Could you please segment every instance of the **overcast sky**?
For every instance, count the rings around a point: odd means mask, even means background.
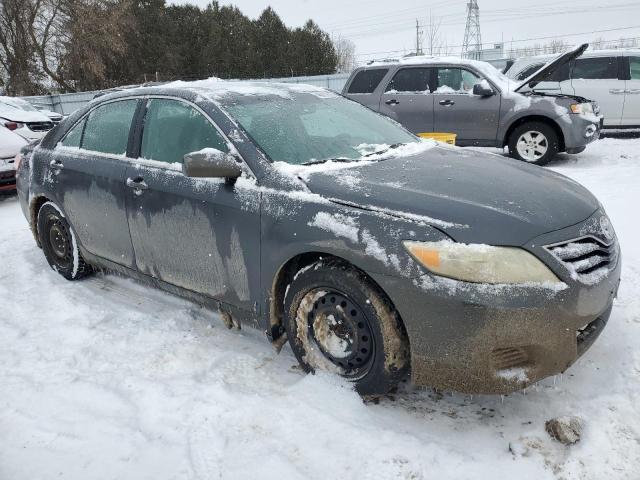
[[[454,53],[459,53],[464,35],[466,11],[466,0],[241,0],[229,1],[221,0],[219,4],[234,4],[250,17],[255,19],[268,5],[272,6],[288,26],[300,26],[310,17],[330,34],[351,39],[355,44],[359,61],[398,55],[415,49],[416,35],[416,17],[423,25],[429,23],[429,14],[435,20],[441,21],[440,32]],[[504,40],[506,49],[536,43],[545,43],[550,39],[528,40],[565,34],[565,40],[572,44],[591,40],[597,37],[608,39],[618,39],[622,37],[640,37],[640,0],[555,0],[479,0],[482,42],[488,44]],[[190,3],[205,7],[210,0],[172,0],[177,4]]]

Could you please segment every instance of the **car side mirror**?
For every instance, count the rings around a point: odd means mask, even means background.
[[[476,84],[473,86],[473,94],[479,96],[483,97],[487,97],[491,96],[495,94],[495,91],[485,82],[481,82]]]
[[[239,161],[237,157],[231,154],[212,148],[208,148],[203,150],[186,154],[183,161],[182,170],[185,176],[189,177],[210,178],[217,178],[236,179],[242,174],[242,170]]]

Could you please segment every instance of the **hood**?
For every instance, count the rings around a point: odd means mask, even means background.
[[[61,120],[64,117],[61,114],[53,111],[47,110],[40,110],[40,112],[48,117],[52,120],[57,121]]]
[[[591,216],[598,208],[599,204],[592,194],[579,184],[559,174],[504,157],[451,147],[438,147],[410,157],[395,158],[348,168],[310,174],[305,179],[311,191],[337,202],[368,210],[382,211],[414,221],[419,219],[445,232],[457,242],[519,246],[540,235],[576,224]]]
[[[28,142],[20,136],[16,134],[4,127],[0,125],[0,159],[13,157],[18,154],[18,153],[23,146],[27,145]]]
[[[31,122],[50,122],[51,120],[49,117],[38,111],[28,111],[12,107],[6,104],[0,103],[0,118],[22,123]]]
[[[532,87],[538,83],[547,80],[553,73],[556,69],[582,55],[589,45],[590,44],[583,44],[575,49],[560,55],[546,64],[522,82],[514,91],[518,92],[519,91],[526,86]]]

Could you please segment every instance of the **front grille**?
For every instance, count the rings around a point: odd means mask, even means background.
[[[54,125],[54,123],[49,121],[50,122],[27,122],[27,127],[32,131],[37,132],[48,131],[52,129]]]
[[[524,349],[516,347],[509,348],[502,348],[494,349],[491,353],[491,357],[492,363],[495,369],[500,370],[512,368],[524,365],[528,359],[527,353]]]
[[[573,279],[588,284],[592,284],[596,283],[613,268],[616,266],[618,254],[617,242],[614,240],[608,245],[594,237],[589,236],[546,247],[548,251],[558,259],[567,269]]]

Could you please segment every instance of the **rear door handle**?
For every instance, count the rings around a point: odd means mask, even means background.
[[[51,160],[49,164],[51,168],[56,170],[60,170],[64,168],[64,164],[59,160],[55,159],[57,160]]]
[[[640,94],[640,89],[630,89],[632,90],[627,90],[627,93],[632,94]]]
[[[440,100],[439,103],[440,105],[445,106],[451,106],[455,104],[455,102],[449,99],[444,99],[446,100]]]
[[[625,92],[625,90],[623,89],[610,89],[609,91],[610,93],[615,95],[620,94],[624,94]]]
[[[397,105],[401,103],[397,100],[395,99],[391,99],[384,102],[388,105]]]
[[[148,189],[148,186],[141,177],[134,178],[136,179],[127,178],[126,183],[128,187],[133,189],[136,195],[141,195],[144,191]]]

